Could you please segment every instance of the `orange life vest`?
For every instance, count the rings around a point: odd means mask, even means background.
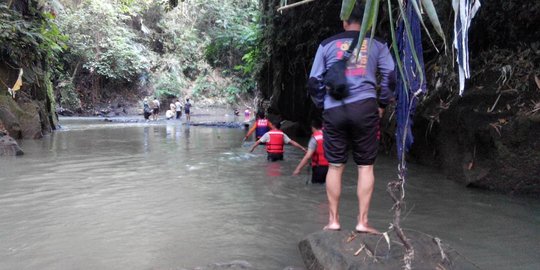
[[[312,165],[313,167],[318,166],[328,166],[329,164],[327,160],[324,155],[323,144],[323,135],[322,131],[317,131],[313,133],[313,138],[315,139],[317,143],[317,147],[312,157]]]
[[[270,138],[268,142],[266,144],[266,149],[268,153],[277,154],[282,154],[284,151],[284,134],[282,131],[278,130],[272,130],[268,132]]]

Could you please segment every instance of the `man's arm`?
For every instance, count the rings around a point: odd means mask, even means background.
[[[386,44],[382,44],[381,47],[378,59],[378,68],[381,74],[381,83],[380,81],[381,88],[381,92],[379,98],[379,107],[383,109],[393,100],[394,96],[393,92],[395,88],[396,78],[395,69],[395,65],[393,59],[390,54],[390,52]]]
[[[309,148],[303,158],[297,166],[293,173],[294,176],[298,175],[303,167],[307,164],[309,160],[312,156],[314,152],[314,150],[310,149]]]
[[[289,143],[305,152],[307,152],[307,150],[302,146],[293,140],[291,139],[289,142]]]
[[[254,124],[250,129],[246,135],[245,136],[244,140],[246,140],[252,135],[256,128],[256,124]]]
[[[260,140],[259,140],[257,141],[256,141],[254,145],[252,147],[249,152],[251,152],[249,153],[253,152],[256,147],[260,144]]]
[[[326,66],[324,56],[323,47],[319,44],[313,63],[311,71],[309,76],[307,88],[311,98],[314,103],[317,107],[322,108],[324,100],[325,89],[323,82],[323,75],[326,71]]]

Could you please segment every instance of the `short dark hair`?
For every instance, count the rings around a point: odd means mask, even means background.
[[[277,120],[273,120],[275,121],[271,121],[272,125],[277,129],[280,129],[281,127],[281,122]]]
[[[322,129],[322,123],[321,119],[317,118],[314,118],[311,122],[311,126],[316,129]]]
[[[356,22],[357,23],[361,23],[362,21],[363,16],[364,12],[364,5],[361,0],[357,0],[353,9],[347,21],[349,24],[352,23]]]
[[[265,118],[265,112],[261,110],[260,109],[257,113],[257,117],[261,119]]]

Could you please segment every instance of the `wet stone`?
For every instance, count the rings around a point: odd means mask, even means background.
[[[253,267],[249,262],[237,260],[238,261],[234,261],[226,263],[218,263],[212,264],[202,267],[197,267],[189,270],[257,270],[259,269]],[[283,269],[284,270],[305,270],[305,268],[293,267],[294,266],[289,266]],[[187,270],[189,269],[180,269],[183,270]]]
[[[14,156],[23,155],[24,153],[15,140],[11,137],[7,135],[1,135],[5,133],[0,133],[0,156]]]
[[[310,270],[319,270],[328,269],[337,270],[370,269],[385,270],[404,269],[403,265],[405,250],[402,243],[398,239],[394,232],[388,233],[390,244],[388,244],[383,235],[377,235],[347,231],[319,231],[309,235],[298,244],[306,268]],[[415,231],[406,231],[405,233],[414,248],[414,256],[411,269],[448,269],[464,269],[478,269],[475,265],[469,262],[465,258],[435,237]]]

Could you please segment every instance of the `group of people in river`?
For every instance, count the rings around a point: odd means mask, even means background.
[[[322,122],[318,119],[313,120],[311,124],[312,135],[308,144],[308,149],[305,148],[295,141],[289,138],[280,128],[280,123],[276,121],[273,123],[266,118],[264,112],[258,112],[255,122],[246,135],[244,139],[245,141],[255,132],[256,141],[251,148],[250,152],[254,151],[258,145],[265,145],[267,154],[267,160],[273,162],[284,159],[284,144],[290,144],[303,151],[305,154],[293,173],[293,175],[298,175],[304,166],[305,167],[311,158],[312,170],[312,183],[324,184],[328,167],[328,163],[324,155],[322,127]]]
[[[182,108],[184,108],[184,112],[186,116],[186,121],[190,123],[191,117],[191,107],[192,105],[189,98],[186,98],[186,101],[183,106],[179,98],[175,101],[170,103],[169,108],[165,113],[165,118],[168,120],[174,119],[180,120],[182,115]],[[148,121],[151,120],[155,121],[159,120],[161,105],[160,101],[155,97],[150,103],[146,97],[143,101],[143,113],[144,119]]]
[[[316,106],[323,109],[321,125],[319,120],[313,120],[312,127],[313,133],[307,150],[291,139],[279,129],[279,123],[270,123],[263,114],[259,114],[252,129],[247,133],[246,139],[255,131],[257,139],[250,151],[254,150],[259,144],[266,144],[267,158],[271,161],[283,160],[284,144],[291,144],[305,152],[304,158],[300,161],[293,174],[298,174],[303,166],[312,158],[313,173],[312,182],[325,182],[329,208],[329,218],[324,230],[336,231],[341,229],[338,213],[342,176],[351,150],[354,162],[357,166],[358,182],[357,194],[359,202],[359,210],[355,230],[359,232],[376,233],[379,232],[368,224],[368,213],[374,186],[374,164],[378,150],[378,139],[379,123],[386,106],[393,98],[392,88],[395,83],[394,62],[386,44],[377,39],[358,41],[364,7],[358,0],[348,20],[342,22],[345,31],[322,41],[317,50],[308,81],[308,91]],[[377,93],[376,86],[379,75],[381,91]]]

